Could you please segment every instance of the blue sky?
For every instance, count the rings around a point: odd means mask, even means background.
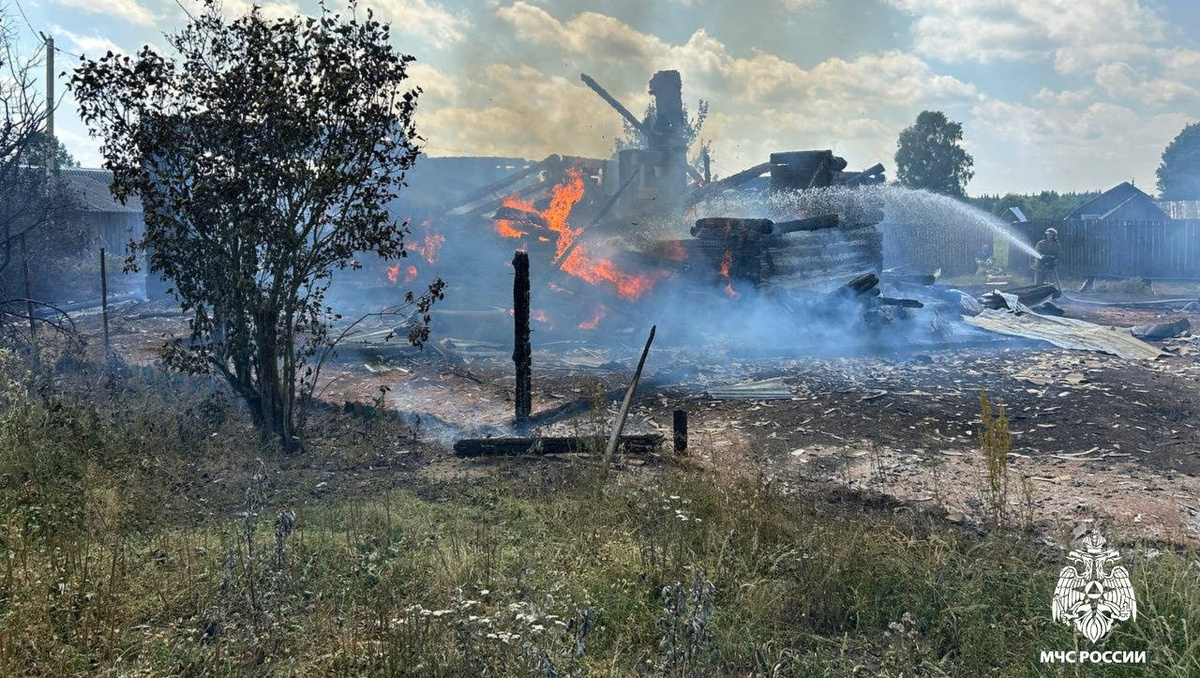
[[[977,173],[967,192],[1104,189],[1127,179],[1151,191],[1162,148],[1188,123],[1200,119],[1200,26],[1200,3],[1188,0],[719,0],[378,0],[364,3],[393,25],[395,46],[419,59],[412,76],[424,89],[418,121],[431,155],[492,154],[541,158],[552,152],[607,157],[621,128],[620,120],[577,79],[581,71],[593,76],[637,113],[645,109],[648,77],[658,69],[678,69],[683,75],[685,102],[710,101],[710,117],[702,135],[712,139],[717,171],[725,175],[763,161],[773,151],[831,147],[856,167],[893,163],[896,135],[923,109],[936,107],[962,123]],[[108,49],[131,52],[148,43],[161,49],[164,35],[187,19],[174,0],[23,0],[21,5],[35,29],[54,33],[60,49],[96,57]],[[60,138],[84,165],[98,165],[97,141],[89,139],[68,96],[56,119]],[[311,0],[272,0],[263,7],[267,13],[314,13]],[[240,0],[225,2],[226,13],[244,12],[250,5]],[[22,23],[21,36],[29,50],[37,45]],[[61,68],[70,67],[71,56],[59,54]],[[179,0],[195,12],[196,0]]]

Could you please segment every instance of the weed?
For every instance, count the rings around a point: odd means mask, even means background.
[[[1003,529],[1008,523],[1008,497],[1009,475],[1008,456],[1011,451],[1011,436],[1004,406],[1000,404],[997,415],[993,417],[991,404],[985,392],[980,391],[981,425],[979,439],[986,474],[983,494],[984,506],[991,524],[997,529]]]

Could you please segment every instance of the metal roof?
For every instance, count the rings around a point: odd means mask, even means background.
[[[60,175],[77,202],[77,209],[81,212],[126,213],[140,214],[142,210],[140,201],[133,197],[123,205],[113,197],[109,189],[112,178],[111,172],[103,169],[69,167],[60,169]]]

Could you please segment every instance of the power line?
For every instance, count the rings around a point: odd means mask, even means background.
[[[25,24],[35,38],[41,39],[40,34],[35,30],[34,30],[23,9],[19,1],[20,0],[14,0],[19,12],[24,20]]]

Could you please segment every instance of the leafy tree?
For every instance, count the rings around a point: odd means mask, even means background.
[[[903,130],[899,136],[895,158],[899,183],[906,187],[925,190],[963,198],[966,184],[973,177],[973,159],[959,144],[963,138],[962,123],[950,121],[941,111],[923,111],[918,116],[914,124]]]
[[[318,370],[312,358],[332,345],[330,324],[341,318],[323,303],[334,271],[357,266],[356,253],[371,251],[385,260],[405,256],[403,241],[408,226],[396,224],[385,206],[396,197],[419,153],[413,117],[419,91],[406,86],[411,57],[397,53],[389,44],[389,26],[375,21],[370,11],[361,19],[352,1],[345,17],[323,7],[320,16],[268,20],[256,9],[232,21],[222,17],[218,0],[205,0],[204,11],[167,40],[177,56],[163,57],[147,45],[134,57],[110,54],[98,60],[83,60],[70,81],[84,121],[101,140],[105,167],[113,172],[112,190],[118,198],[140,197],[146,220],[145,237],[131,245],[129,267],[145,252],[151,270],[171,281],[184,310],[190,312],[190,338],[168,343],[167,364],[190,372],[217,371],[246,402],[260,431],[278,437],[286,451],[300,450],[300,405],[311,396]],[[418,342],[428,336],[429,307],[443,289],[439,280],[421,298],[407,297],[418,308],[409,338]]]
[[[1200,123],[1193,123],[1186,126],[1166,148],[1162,155],[1162,161],[1157,170],[1157,186],[1163,200],[1200,200]]]
[[[44,158],[47,151],[47,145],[53,143],[53,164],[55,168],[70,167],[79,167],[80,163],[72,156],[64,144],[56,138],[50,139],[44,130],[36,134],[33,141],[34,151],[39,157]],[[38,164],[44,164],[44,159],[38,161]]]

